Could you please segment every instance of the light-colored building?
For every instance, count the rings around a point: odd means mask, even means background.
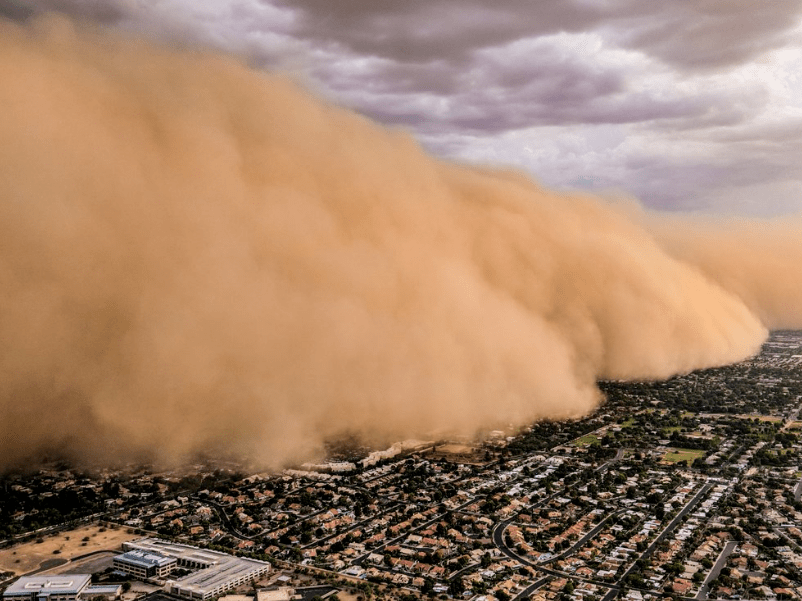
[[[36,576],[22,577],[8,587],[3,595],[3,600],[28,601],[74,601],[79,598],[82,591],[90,584],[91,576],[87,574],[69,574],[56,576]]]
[[[95,585],[89,585],[81,592],[80,599],[94,599],[100,597],[108,599],[117,599],[121,596],[122,590],[122,585],[116,584],[99,584]]]
[[[87,574],[66,574],[64,575],[36,576],[23,576],[9,586],[3,594],[4,601],[78,601],[97,597],[119,598],[122,586],[118,585],[91,585],[91,576]]]
[[[179,567],[198,570],[188,575],[174,580],[168,580],[164,588],[171,594],[185,598],[204,601],[220,595],[236,587],[253,581],[269,572],[270,564],[256,560],[237,557],[227,554],[187,545],[178,544],[151,538],[122,543],[125,551],[136,550],[158,554],[175,559]]]
[[[177,566],[177,562],[176,558],[167,556],[160,553],[138,549],[133,549],[113,558],[113,567],[117,570],[121,571],[132,576],[143,580],[153,578],[163,579],[169,575]]]

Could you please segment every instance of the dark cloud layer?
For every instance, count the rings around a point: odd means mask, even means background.
[[[377,2],[354,0],[332,3],[325,0],[275,0],[274,4],[300,11],[301,16],[296,32],[300,36],[343,46],[356,53],[391,58],[400,62],[424,62],[444,58],[456,62],[468,62],[475,49],[503,45],[525,37],[536,37],[563,32],[609,29],[625,47],[637,49],[684,68],[716,67],[736,63],[786,43],[790,31],[798,25],[802,2],[794,0],[776,5],[756,6],[747,0],[722,3],[716,0],[646,3],[634,0],[624,1],[590,2],[566,0],[544,0],[535,4],[527,0],[502,0],[495,2],[476,0],[414,0],[402,2]]]
[[[772,214],[802,209],[794,188],[802,188],[802,162],[792,161],[780,178],[790,183],[788,191],[775,198],[778,165],[785,165],[783,121],[798,121],[802,86],[795,75],[802,69],[802,0],[758,4],[744,0],[672,0],[667,2],[558,0],[418,0],[375,2],[360,0],[243,0],[212,3],[172,0],[150,3],[137,0],[0,0],[0,10],[17,16],[53,10],[179,43],[198,43],[237,52],[255,66],[288,72],[330,99],[390,125],[402,127],[417,135],[430,149],[463,159],[515,164],[550,183],[564,187],[575,181],[596,182],[639,196],[654,206]],[[599,139],[594,128],[616,126],[626,142],[598,150],[590,138]],[[575,139],[579,127],[595,150],[579,155],[552,152]],[[745,177],[755,189],[736,191],[738,199],[753,193],[764,198],[758,203],[725,200],[733,182]],[[744,161],[735,149],[719,139],[738,134],[755,153]],[[663,173],[628,169],[628,165],[657,160],[675,186],[665,184]],[[711,142],[704,153],[682,152],[702,136]]]
[[[696,0],[689,2],[649,3],[654,13],[640,18],[633,28],[624,33],[625,44],[659,58],[668,63],[686,69],[708,69],[733,65],[756,57],[769,50],[782,47],[792,40],[792,33],[799,25],[802,2],[795,0],[768,5],[744,0],[721,2],[714,0]]]
[[[0,11],[4,11],[8,17],[24,20],[43,12],[54,11],[80,18],[89,19],[102,23],[111,24],[118,22],[128,14],[133,4],[124,0],[37,0],[33,2],[26,0],[0,0]]]

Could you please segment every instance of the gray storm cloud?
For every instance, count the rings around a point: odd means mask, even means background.
[[[56,450],[79,459],[179,461],[199,452],[231,454],[274,467],[318,453],[323,439],[347,432],[373,439],[474,433],[484,427],[581,416],[600,403],[596,378],[653,378],[739,360],[757,351],[769,326],[802,326],[802,227],[796,222],[761,222],[762,233],[743,245],[742,234],[752,226],[668,221],[625,204],[549,192],[518,173],[471,168],[433,159],[405,134],[386,130],[348,111],[325,105],[282,78],[250,70],[231,57],[167,48],[47,17],[24,26],[0,22],[0,439],[0,464],[9,466],[41,452]],[[760,267],[774,261],[783,263],[771,272]]]

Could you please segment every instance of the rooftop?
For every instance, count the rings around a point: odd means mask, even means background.
[[[18,596],[24,596],[29,597],[34,594],[47,595],[53,594],[64,595],[78,594],[89,584],[91,576],[87,574],[69,574],[54,576],[23,576],[7,588],[4,594],[5,597]]]
[[[155,566],[164,566],[175,563],[176,559],[157,552],[149,551],[138,549],[132,549],[122,554],[115,557],[115,559],[123,560],[128,563],[140,566],[144,568]]]
[[[125,543],[126,548],[138,548],[145,551],[154,552],[175,558],[179,561],[190,561],[202,564],[207,567],[172,582],[183,588],[202,592],[211,591],[237,579],[246,577],[256,571],[263,570],[270,565],[265,562],[232,556],[224,553],[196,548],[191,546],[171,543],[157,539],[147,538]]]

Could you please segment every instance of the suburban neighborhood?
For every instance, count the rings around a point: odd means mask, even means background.
[[[516,432],[495,429],[474,440],[408,440],[384,449],[367,449],[357,441],[333,441],[326,461],[293,466],[278,473],[249,473],[240,466],[201,460],[174,472],[159,472],[142,465],[92,471],[53,461],[44,468],[6,474],[0,481],[0,588],[7,587],[4,598],[19,599],[20,581],[42,591],[56,576],[88,570],[85,586],[101,586],[92,596],[210,599],[234,594],[271,599],[347,596],[384,599],[436,599],[587,601],[679,599],[802,599],[802,333],[775,332],[758,356],[741,364],[691,373],[659,382],[599,382],[607,400],[591,415],[571,422],[541,422]],[[114,547],[94,549],[94,537],[115,533]],[[221,577],[225,564],[237,577]],[[78,538],[78,528],[91,534]]]

